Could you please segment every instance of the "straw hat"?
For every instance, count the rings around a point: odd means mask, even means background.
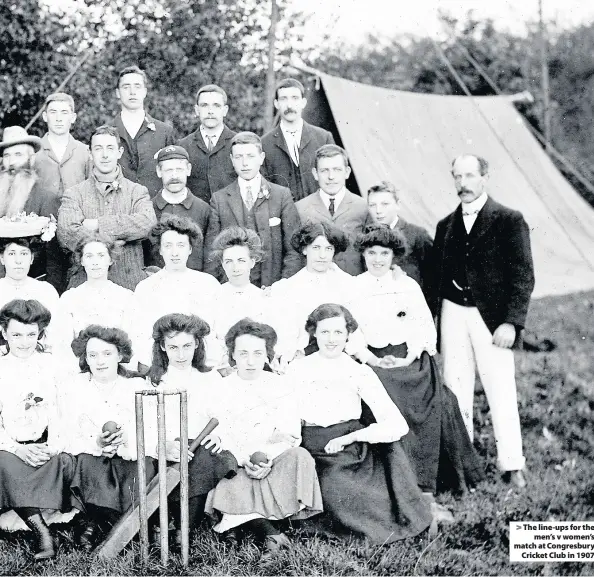
[[[0,143],[0,150],[13,146],[24,144],[32,145],[38,151],[41,147],[41,140],[39,137],[28,135],[26,129],[18,126],[9,126],[4,129],[2,141]]]

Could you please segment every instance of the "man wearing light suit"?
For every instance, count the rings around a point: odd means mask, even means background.
[[[351,172],[346,151],[337,145],[329,144],[323,146],[316,151],[315,162],[312,172],[313,176],[319,185],[319,190],[297,202],[295,206],[303,223],[308,221],[316,223],[323,221],[329,222],[347,234],[350,241],[350,245],[347,250],[335,256],[334,261],[343,271],[355,276],[365,271],[361,254],[353,248],[353,242],[357,234],[361,233],[373,220],[365,200],[347,190],[345,184]]]
[[[433,247],[434,273],[431,302],[434,313],[438,315],[439,340],[443,357],[445,383],[456,394],[471,440],[473,436],[473,410],[475,375],[477,369],[488,400],[497,448],[498,464],[505,478],[520,488],[527,486],[522,470],[525,465],[517,401],[513,347],[519,346],[534,284],[534,275],[528,226],[521,214],[496,202],[487,195],[488,163],[482,158],[472,155],[464,155],[455,159],[452,165],[452,174],[461,203],[456,210],[438,223]]]
[[[307,102],[303,85],[295,79],[287,78],[278,83],[276,87],[274,105],[281,117],[279,125],[263,136],[262,143],[265,159],[263,167],[263,174],[270,182],[290,188],[295,201],[302,199],[319,189],[311,171],[314,166],[316,150],[326,144],[334,144],[334,139],[330,132],[303,121],[302,114]]]
[[[257,286],[269,286],[278,280],[292,276],[301,268],[301,258],[291,246],[291,237],[300,225],[299,216],[288,189],[268,182],[262,176],[259,171],[264,159],[260,139],[256,134],[249,132],[240,132],[231,140],[231,159],[238,178],[229,185],[213,194],[211,200],[211,214],[205,239],[206,257],[205,270],[221,280],[223,276],[219,263],[208,257],[215,238],[223,229],[233,226],[238,226],[254,230],[260,237],[264,254],[262,261],[256,264],[251,273],[251,282]]]

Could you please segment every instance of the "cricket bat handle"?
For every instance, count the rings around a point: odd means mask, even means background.
[[[191,444],[189,448],[190,451],[193,452],[199,447],[201,442],[219,425],[219,421],[215,418],[211,418],[210,420],[204,428],[194,440]]]

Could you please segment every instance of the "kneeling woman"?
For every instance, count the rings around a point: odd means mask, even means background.
[[[0,510],[13,509],[37,536],[36,560],[54,557],[55,551],[52,536],[41,513],[50,510],[70,511],[69,485],[74,472],[74,458],[67,454],[59,453],[54,442],[58,423],[56,417],[56,395],[52,355],[44,351],[40,343],[51,318],[50,312],[36,300],[12,300],[0,310],[0,327],[6,343],[6,352],[0,356]]]
[[[216,532],[224,532],[241,525],[255,532],[269,554],[288,544],[288,538],[274,525],[274,521],[290,518],[303,519],[322,512],[322,500],[314,462],[308,452],[300,446],[300,418],[292,403],[292,391],[285,383],[285,378],[263,370],[265,363],[272,361],[277,337],[273,327],[244,318],[231,327],[225,338],[231,365],[237,366],[237,372],[224,379],[225,390],[219,400],[225,404],[226,413],[221,415],[221,433],[224,445],[233,452],[241,468],[235,478],[221,481],[208,497],[206,511],[220,521],[215,527]]]
[[[152,386],[159,390],[186,390],[188,402],[188,434],[191,440],[198,436],[213,416],[219,418],[212,406],[212,399],[217,395],[223,379],[217,372],[206,367],[204,337],[210,333],[209,325],[197,316],[176,313],[163,316],[154,324],[152,362],[148,377]],[[191,454],[188,470],[189,478],[189,495],[190,529],[195,529],[202,517],[207,494],[221,479],[234,477],[237,469],[237,462],[230,452],[222,450],[220,438],[216,430],[203,440],[201,446]],[[169,461],[180,462],[180,409],[178,396],[167,396],[165,411],[166,435],[166,454]],[[147,452],[157,458],[157,429],[155,425],[146,432]],[[145,423],[156,422],[156,398],[152,396],[145,400]],[[178,522],[179,504],[170,509]],[[172,495],[173,501],[179,501],[179,490]]]
[[[307,319],[306,330],[317,341],[318,351],[291,365],[287,375],[295,384],[304,426],[302,431],[303,445],[315,458],[323,496],[325,514],[311,521],[314,529],[331,534],[353,534],[366,537],[373,543],[383,544],[417,535],[430,525],[432,517],[429,507],[417,485],[415,474],[399,441],[409,430],[407,423],[371,369],[356,362],[344,352],[347,339],[357,328],[357,323],[345,307],[334,304],[323,304],[314,310]],[[368,405],[377,423],[365,427],[361,424],[362,400]]]
[[[130,361],[132,353],[131,343],[126,333],[120,329],[91,325],[79,333],[72,343],[73,352],[78,357],[81,373],[74,376],[70,382],[62,384],[58,393],[58,414],[62,431],[61,445],[63,450],[77,456],[77,464],[71,487],[73,493],[84,506],[87,523],[79,535],[79,545],[88,551],[97,543],[99,536],[129,508],[138,492],[137,479],[135,424],[135,391],[146,387],[143,379],[134,377],[121,365]],[[146,457],[147,482],[157,473],[154,459]]]

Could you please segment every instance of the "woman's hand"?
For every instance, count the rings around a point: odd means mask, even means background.
[[[285,373],[288,367],[289,362],[293,360],[291,359],[289,360],[286,355],[282,356],[275,356],[273,360],[269,364],[272,371],[277,374],[281,375]]]
[[[217,454],[222,451],[221,440],[217,435],[209,434],[203,440],[200,444],[202,446],[206,449],[211,451],[213,454]]]
[[[51,452],[46,444],[31,444],[25,445],[18,443],[14,454],[27,464],[33,467],[39,467],[46,463],[51,457]]]
[[[273,433],[269,438],[269,443],[283,443],[285,442],[290,444],[295,447],[300,443],[300,437],[287,433],[275,428]]]
[[[234,372],[234,368],[230,366],[225,366],[227,367],[222,367],[218,369],[219,374],[223,377],[227,377],[228,376],[232,373]]]
[[[173,462],[180,462],[180,450],[181,448],[179,440],[173,441],[166,441],[166,460]],[[194,454],[188,449],[188,460],[191,460],[193,458]]]
[[[328,442],[324,449],[327,454],[335,454],[341,451],[348,445],[355,441],[351,434],[335,438]]]
[[[269,460],[267,463],[263,463],[259,465],[252,464],[250,461],[246,462],[244,466],[247,476],[253,479],[257,480],[261,480],[265,478],[270,474],[272,467],[272,461]]]

